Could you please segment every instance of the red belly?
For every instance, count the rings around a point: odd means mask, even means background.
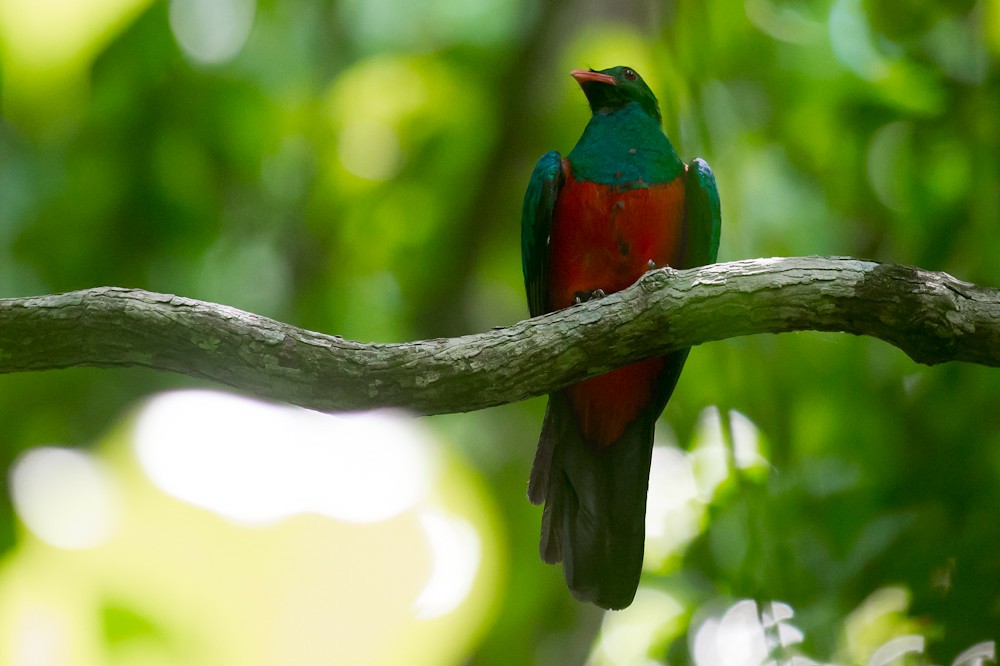
[[[684,216],[684,186],[681,177],[670,183],[623,191],[610,186],[578,181],[569,173],[555,207],[550,244],[550,302],[553,310],[573,305],[578,292],[588,293],[597,289],[610,293],[629,287],[648,269],[650,260],[658,267],[678,264]],[[656,378],[662,366],[662,359],[657,358],[627,366],[572,386],[568,390],[581,432],[588,441],[599,448],[614,443],[652,398]]]

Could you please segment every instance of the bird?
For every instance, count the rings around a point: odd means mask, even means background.
[[[618,66],[602,70],[575,69],[571,73],[588,101],[592,117],[568,156],[552,150],[538,159],[523,200],[521,233],[522,263],[529,313],[534,317],[625,289],[654,267],[690,268],[716,262],[721,228],[720,200],[713,172],[702,158],[684,164],[661,128],[662,116],[655,95],[633,67]],[[528,500],[544,506],[541,524],[540,555],[549,564],[562,562],[566,584],[577,599],[608,609],[622,609],[632,604],[640,581],[645,537],[645,514],[655,423],[673,392],[690,349],[684,349],[609,371],[550,394],[528,484]]]

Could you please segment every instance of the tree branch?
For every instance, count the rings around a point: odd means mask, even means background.
[[[0,299],[0,374],[80,366],[114,367],[141,366],[217,381],[259,396],[322,410],[345,410],[395,406],[427,414],[475,410],[536,396],[624,364],[691,345],[743,335],[807,330],[838,331],[877,337],[898,347],[919,363],[932,364],[956,360],[1000,367],[1000,291],[963,282],[949,275],[906,266],[871,263],[848,258],[808,257],[746,260],[681,271],[653,270],[627,290],[578,306],[477,335],[395,344],[364,344],[301,329],[229,307],[166,294],[109,287],[36,297]]]

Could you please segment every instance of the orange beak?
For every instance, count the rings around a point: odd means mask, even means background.
[[[585,82],[597,82],[612,85],[616,85],[616,81],[614,77],[610,75],[594,71],[579,69],[575,69],[570,74],[581,85]]]

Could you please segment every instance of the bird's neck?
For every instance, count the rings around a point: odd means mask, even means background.
[[[577,179],[624,187],[642,187],[652,183],[670,182],[683,172],[684,166],[656,121],[651,117],[635,102],[624,108],[610,113],[594,114],[579,141],[567,157]]]

